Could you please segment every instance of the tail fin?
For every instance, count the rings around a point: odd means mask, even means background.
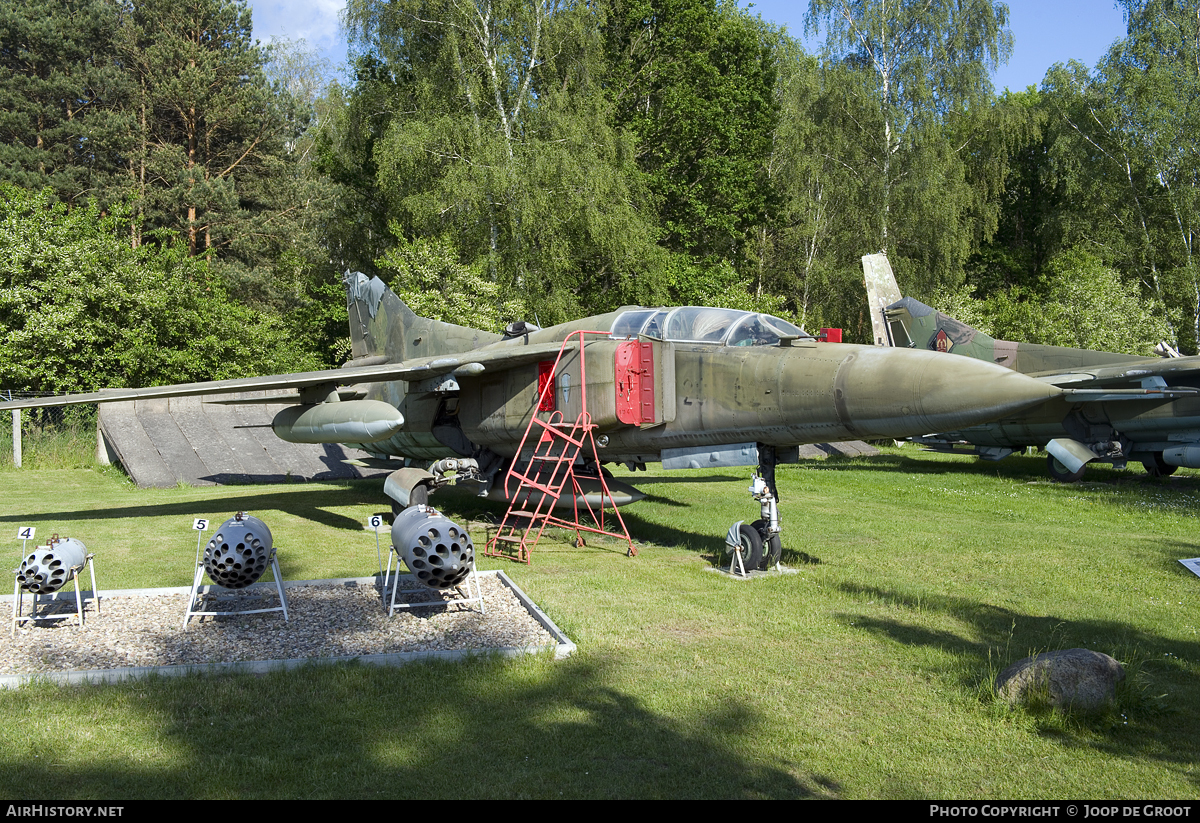
[[[885,255],[881,253],[861,257],[876,345],[898,347],[920,348],[951,352],[1015,368],[1017,344],[1009,341],[997,340],[974,328],[911,298],[901,296],[894,275]]]
[[[883,254],[863,256],[864,275],[877,345],[916,348],[945,351],[995,363],[1027,375],[1144,360],[1144,356],[1104,352],[1041,344],[1021,343],[994,338],[910,297],[901,297],[889,264]]]
[[[976,329],[912,298],[905,297],[885,308],[884,314],[892,344],[899,347],[921,348],[950,352],[996,363],[1014,368],[1017,343],[995,339]]]
[[[891,338],[885,316],[885,311],[888,306],[900,300],[902,296],[885,253],[877,253],[861,257],[875,346],[896,346],[895,341]]]
[[[420,317],[381,280],[358,272],[346,272],[343,278],[346,288],[352,355],[349,365],[368,365],[374,362],[402,362],[410,358],[464,352],[502,339],[501,335]]]
[[[394,359],[399,362],[405,359],[406,328],[410,328],[418,318],[378,277],[368,278],[364,273],[347,271],[343,278],[346,290],[350,337],[352,346],[352,365],[363,365],[362,360],[387,355],[397,355]]]

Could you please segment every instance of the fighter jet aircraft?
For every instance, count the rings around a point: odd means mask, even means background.
[[[517,452],[532,417],[574,419],[583,411],[580,375],[586,373],[588,406],[599,449],[581,471],[599,473],[597,463],[622,463],[642,470],[648,462],[711,464],[714,453],[733,444],[757,443],[764,472],[773,474],[774,462],[802,444],[904,436],[961,429],[1019,413],[1060,396],[1063,390],[989,362],[943,357],[936,352],[819,342],[792,323],[769,315],[709,307],[626,308],[545,329],[517,322],[499,334],[418,317],[381,280],[356,273],[346,276],[353,357],[342,369],[148,388],[122,389],[0,404],[1,409],[264,390],[287,390],[293,403],[273,417],[274,434],[290,442],[347,444],[383,458],[403,458],[383,488],[398,508],[425,501],[428,494],[450,480],[469,483],[481,494],[513,494],[497,481],[508,466],[530,458]],[[565,338],[580,330],[592,331],[581,348],[566,352],[554,368]],[[623,485],[612,494],[615,503],[631,502],[640,495]]]
[[[1122,468],[1129,460],[1139,461],[1152,476],[1169,475],[1179,466],[1200,467],[1200,357],[1152,357],[998,340],[908,297],[902,297],[885,255],[877,254],[862,257],[876,345],[946,352],[1001,365],[1067,391],[1063,395],[990,423],[952,429],[913,439],[938,451],[953,451],[965,441],[982,458],[996,460],[1029,446],[1047,449],[1048,474],[1062,482],[1080,480],[1089,462],[1106,462]]]

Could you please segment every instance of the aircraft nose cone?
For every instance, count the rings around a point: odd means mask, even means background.
[[[861,437],[902,437],[958,429],[989,422],[1023,411],[1060,395],[1059,389],[998,365],[966,357],[938,352],[877,348],[861,350],[842,364],[835,383],[835,405],[839,418]]]

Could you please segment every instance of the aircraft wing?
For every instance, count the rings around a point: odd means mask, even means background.
[[[400,380],[411,381],[423,380],[454,372],[462,376],[472,376],[488,371],[501,371],[513,367],[556,357],[561,347],[560,341],[531,345],[511,344],[499,345],[454,355],[442,355],[412,359],[402,362],[343,368],[318,371],[141,388],[122,388],[41,398],[32,398],[0,403],[2,410],[161,398],[208,395],[235,392],[302,388],[331,383],[339,385]]]
[[[1110,400],[1130,398],[1172,399],[1200,394],[1195,386],[1200,384],[1200,356],[1170,358],[1148,358],[1138,361],[1075,369],[1068,372],[1041,372],[1028,375],[1044,382],[1063,388],[1067,395],[1082,401],[1097,399]],[[1088,393],[1095,393],[1104,397],[1089,398]]]

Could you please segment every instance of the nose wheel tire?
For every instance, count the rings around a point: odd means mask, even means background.
[[[1048,455],[1047,466],[1047,470],[1052,479],[1061,483],[1073,483],[1079,481],[1083,476],[1086,466],[1080,468],[1078,471],[1072,472],[1056,458],[1052,455]]]
[[[782,550],[780,536],[776,533],[768,540],[763,540],[763,557],[761,565],[762,570],[769,569],[780,562]],[[765,520],[760,519],[750,525],[760,536],[760,541],[767,534],[768,526]]]
[[[739,545],[735,551],[741,554],[743,566],[746,572],[758,570],[761,564],[763,555],[763,544],[762,539],[757,529],[750,525],[743,524],[739,528]],[[732,561],[735,569],[737,561]]]

